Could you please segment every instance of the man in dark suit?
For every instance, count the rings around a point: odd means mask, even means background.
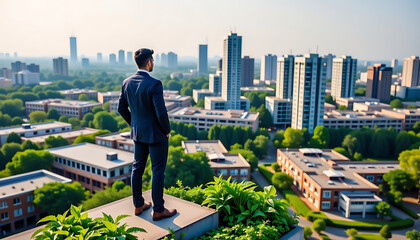
[[[168,149],[168,139],[170,136],[170,126],[163,96],[162,82],[151,77],[149,73],[153,71],[153,50],[143,48],[135,52],[134,58],[139,70],[132,76],[123,81],[121,93],[119,100],[118,111],[125,120],[130,126],[130,135],[135,144],[134,153],[134,161],[131,179],[134,207],[135,205],[135,215],[139,215],[151,206],[151,202],[145,202],[142,193],[142,178],[148,157],[150,153],[153,174],[152,183],[153,217],[154,221],[170,217],[176,214],[176,209],[168,209],[164,208],[163,192],[164,184],[164,174],[167,161]]]

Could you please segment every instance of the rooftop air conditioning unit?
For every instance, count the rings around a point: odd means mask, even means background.
[[[118,158],[118,154],[115,152],[111,152],[106,154],[106,159],[111,161],[113,160],[117,160]]]

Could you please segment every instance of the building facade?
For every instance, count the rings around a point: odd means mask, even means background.
[[[269,54],[261,57],[261,65],[260,80],[263,81],[274,81],[276,80],[277,66],[277,56],[275,55]]]
[[[49,109],[54,108],[58,113],[61,116],[75,117],[81,120],[85,114],[92,111],[93,107],[98,106],[102,106],[102,104],[97,102],[81,101],[72,100],[54,99],[44,99],[46,100],[41,100],[29,101],[25,103],[26,112],[28,116],[32,112],[37,111],[41,111],[48,112]]]
[[[248,87],[253,86],[254,72],[254,58],[250,58],[249,56],[245,56],[240,60],[242,61],[241,66],[241,87]]]
[[[194,108],[177,108],[173,110],[168,112],[169,119],[173,121],[177,121],[182,122],[189,124],[194,124],[198,131],[206,130],[207,131],[214,125],[225,125],[246,127],[250,127],[254,132],[258,130],[259,118],[259,113],[247,112],[240,110],[210,110],[199,108]]]
[[[369,66],[367,70],[367,78],[366,97],[375,98],[381,101],[390,101],[390,92],[392,80],[392,68],[387,67],[383,64],[376,64],[373,66]]]
[[[199,55],[198,59],[197,70],[199,74],[208,74],[208,45],[206,44],[200,44],[199,47]]]
[[[265,105],[266,109],[270,112],[271,115],[273,120],[273,124],[277,127],[284,129],[291,126],[292,108],[292,100],[290,99],[284,99],[276,97],[271,96],[267,96],[265,99]]]
[[[292,128],[299,129],[307,128],[309,133],[312,133],[315,127],[318,126],[323,125],[323,118],[325,97],[326,75],[326,64],[318,54],[308,54],[303,57],[295,57],[293,93],[292,118]]]
[[[278,58],[277,62],[277,66],[276,89],[276,97],[283,99],[293,99],[293,92],[294,70],[294,56],[292,55],[285,55],[282,57]]]
[[[402,130],[410,131],[413,127],[416,122],[420,120],[420,108],[416,108],[418,109],[383,109],[381,110],[381,114],[390,118],[397,118],[402,120]]]
[[[70,58],[71,62],[77,63],[76,62],[78,61],[77,50],[77,38],[75,37],[70,37]]]
[[[68,76],[68,60],[61,57],[58,58],[54,59],[53,60],[53,72],[55,75]],[[76,60],[77,62],[77,59]]]
[[[27,70],[24,70],[16,73],[12,73],[12,84],[15,85],[38,85],[40,82],[40,74],[38,73],[31,72]]]
[[[412,57],[404,59],[403,67],[402,80],[402,84],[400,85],[407,87],[413,87],[420,86],[420,60],[418,56],[412,56]]]
[[[83,94],[85,94],[89,99],[93,100],[97,100],[97,97],[98,93],[96,90],[84,89],[79,89],[75,88],[77,89],[71,89],[59,91],[62,94],[67,98],[71,99],[72,100],[78,100],[80,95]]]
[[[326,65],[326,79],[332,79],[333,64],[333,60],[336,56],[331,54],[331,53],[327,55],[324,55],[323,58],[325,59]]]
[[[118,63],[121,65],[125,65],[125,51],[123,50],[119,50],[118,53]]]
[[[112,100],[119,99],[119,97],[121,93],[120,91],[110,91],[106,92],[97,92],[97,98],[98,102],[99,102],[103,104],[107,102]]]
[[[332,75],[331,88],[331,96],[334,98],[341,97],[355,97],[355,86],[357,67],[357,60],[349,56],[344,56],[340,58],[334,58],[333,61]]]

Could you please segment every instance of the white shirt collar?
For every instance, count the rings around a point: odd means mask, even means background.
[[[138,69],[139,72],[144,72],[150,75],[150,73],[146,70],[142,69]]]

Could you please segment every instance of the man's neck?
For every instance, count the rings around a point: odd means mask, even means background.
[[[149,71],[145,69],[139,68],[141,69],[137,69],[140,71],[149,73]]]

